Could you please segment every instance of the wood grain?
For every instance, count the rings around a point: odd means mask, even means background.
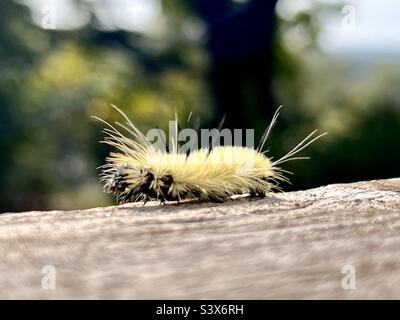
[[[125,205],[85,210],[11,213],[0,214],[0,298],[30,298],[37,299],[68,298],[201,299],[259,299],[292,298],[298,299],[351,298],[400,298],[400,178],[394,179],[332,185],[304,191],[273,194],[263,199],[239,198],[222,204],[192,203],[159,205],[155,203]],[[43,275],[41,271],[46,264],[56,267],[56,290],[44,290],[41,284]],[[342,289],[343,265],[353,265],[356,271],[356,290]]]

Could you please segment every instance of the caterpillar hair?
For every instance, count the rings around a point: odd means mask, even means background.
[[[117,122],[113,125],[101,119],[93,117],[107,125],[103,131],[107,136],[102,142],[117,148],[117,152],[112,152],[106,159],[106,164],[100,167],[102,171],[100,176],[106,192],[114,194],[119,203],[139,201],[158,200],[162,203],[166,201],[179,201],[196,199],[203,201],[221,202],[235,195],[248,194],[253,197],[264,197],[269,191],[280,190],[279,182],[284,181],[289,182],[285,174],[292,173],[279,167],[284,162],[300,159],[308,159],[308,157],[296,157],[298,153],[325,134],[316,135],[317,130],[313,131],[288,153],[275,161],[265,155],[264,146],[278,118],[281,107],[278,108],[263,135],[257,148],[253,148],[237,146],[216,146],[210,145],[193,151],[181,152],[178,147],[178,125],[176,120],[175,135],[168,148],[155,148],[146,137],[119,108],[113,106],[122,116],[126,120],[125,124]]]

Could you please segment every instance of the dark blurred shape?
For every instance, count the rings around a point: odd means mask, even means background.
[[[271,93],[271,73],[273,37],[275,29],[275,7],[277,0],[270,1],[260,0],[251,0],[244,2],[234,2],[230,0],[219,1],[209,0],[193,0],[192,5],[205,22],[208,29],[209,38],[207,47],[212,59],[212,67],[210,73],[210,81],[215,94],[217,111],[217,118],[227,114],[226,126],[230,128],[253,128],[257,129],[266,125],[267,120],[273,112]]]

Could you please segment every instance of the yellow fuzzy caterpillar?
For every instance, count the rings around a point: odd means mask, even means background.
[[[253,196],[264,196],[273,189],[279,189],[278,181],[288,181],[284,175],[286,171],[277,166],[284,162],[297,159],[304,159],[304,157],[292,157],[324,134],[314,137],[316,130],[309,135],[287,154],[276,161],[272,161],[261,151],[279,115],[279,108],[276,112],[269,126],[265,132],[257,149],[238,146],[212,146],[184,153],[178,150],[178,142],[177,131],[175,138],[171,141],[172,151],[154,147],[142,132],[137,129],[121,110],[113,106],[126,119],[126,125],[117,122],[115,126],[97,118],[108,126],[104,131],[107,135],[103,142],[115,147],[118,151],[111,153],[102,169],[101,179],[105,184],[105,190],[115,194],[120,202],[125,202],[158,199],[163,203],[167,201],[179,201],[191,199],[220,202],[239,194],[249,194]],[[126,136],[119,131],[116,126],[126,131],[131,137]]]

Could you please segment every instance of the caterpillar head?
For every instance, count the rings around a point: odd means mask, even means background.
[[[171,174],[166,173],[156,178],[151,169],[130,167],[126,162],[118,166],[113,174],[110,175],[107,180],[105,186],[106,191],[114,194],[117,198],[119,203],[123,203],[133,201],[138,201],[145,200],[148,198],[155,198],[160,200],[163,202],[171,199],[170,192],[170,188],[174,180]]]
[[[128,185],[127,183],[127,179],[126,179],[128,175],[127,170],[128,166],[125,162],[124,164],[119,165],[116,170],[107,181],[105,185],[105,189],[109,192],[116,193],[120,193],[125,191]]]

